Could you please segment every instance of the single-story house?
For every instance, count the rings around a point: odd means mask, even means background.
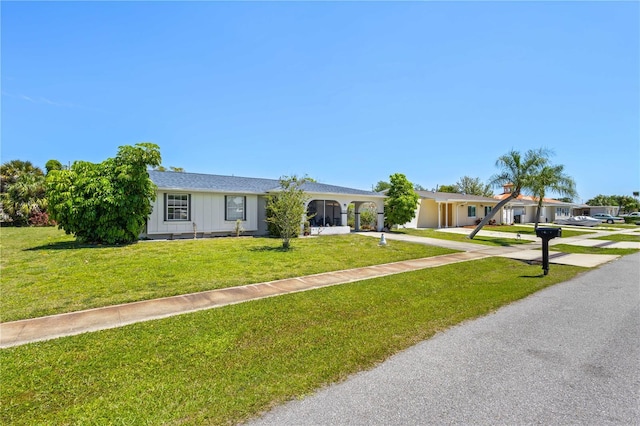
[[[518,197],[510,201],[503,209],[501,223],[521,223],[534,222],[539,198],[521,194]],[[544,197],[542,205],[539,223],[550,223],[558,219],[566,219],[572,215],[572,211],[576,204],[564,202]],[[513,185],[509,184],[504,186],[504,193],[493,197],[500,201],[508,197],[511,193]]]
[[[419,196],[419,202],[414,219],[403,226],[409,228],[439,228],[458,227],[471,225],[475,225],[477,220],[484,218],[500,202],[494,198],[465,194],[429,191],[415,191]],[[500,223],[500,214],[496,215],[496,222]]]
[[[279,180],[178,172],[149,170],[150,180],[157,186],[157,195],[152,212],[148,219],[143,236],[150,238],[174,238],[200,236],[228,235],[233,233],[239,219],[245,235],[264,235],[268,233],[266,218],[267,195],[278,192],[280,188]],[[374,206],[378,213],[377,229],[382,230],[384,221],[384,195],[380,193],[313,182],[306,182],[302,188],[308,197],[306,204],[307,211],[314,216],[311,221],[311,232],[326,234],[347,233],[351,230],[347,224],[347,208],[352,203],[355,208],[355,229],[359,231],[359,210],[363,205]]]

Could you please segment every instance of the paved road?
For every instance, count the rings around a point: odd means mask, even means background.
[[[343,383],[329,387],[310,397],[281,406],[251,424],[257,425],[384,425],[464,424],[509,425],[534,424],[557,425],[576,424],[599,425],[640,425],[640,253],[621,258],[569,281],[544,290],[480,319],[463,324],[398,354],[373,370],[356,375]]]

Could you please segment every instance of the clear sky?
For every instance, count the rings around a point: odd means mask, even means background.
[[[404,173],[410,181],[429,189],[469,176],[486,181],[497,171],[495,160],[507,151],[544,147],[554,150],[553,163],[564,165],[566,172],[576,180],[580,202],[598,195],[629,195],[640,189],[640,2],[58,2],[1,2],[1,160],[26,159],[43,168],[47,160],[99,162],[116,154],[118,146],[147,141],[159,144],[164,165],[182,167],[189,172],[272,178],[288,175],[307,175],[325,183],[367,190],[393,173]]]

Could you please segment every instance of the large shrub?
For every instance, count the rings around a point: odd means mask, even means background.
[[[147,167],[160,165],[161,158],[158,145],[149,143],[140,143],[133,146],[120,146],[116,158],[110,158],[98,164],[82,161],[74,162],[69,170],[52,170],[47,176],[47,191],[50,215],[67,234],[74,234],[79,241],[104,244],[129,243],[137,240],[152,209],[151,203],[155,198],[155,186],[149,178]]]

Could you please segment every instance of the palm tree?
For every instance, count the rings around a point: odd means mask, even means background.
[[[500,168],[501,172],[492,177],[490,183],[493,186],[502,186],[509,183],[513,185],[513,189],[509,196],[498,203],[495,207],[476,227],[467,238],[473,239],[478,232],[484,227],[503,206],[520,195],[523,189],[531,189],[533,178],[538,172],[543,167],[548,164],[548,158],[551,152],[543,147],[535,150],[528,150],[523,157],[517,150],[512,150],[506,154],[499,157],[496,163],[496,167]]]
[[[537,229],[540,218],[542,206],[546,191],[549,190],[572,199],[577,197],[574,180],[564,173],[564,165],[544,165],[533,178],[532,183],[532,187],[533,195],[538,198],[535,220],[535,229]]]
[[[11,160],[0,165],[0,192],[6,192],[6,186],[15,183],[21,175],[28,174],[32,174],[41,176],[45,175],[39,167],[35,166],[29,161],[15,160]]]
[[[30,217],[34,214],[45,212],[47,207],[47,202],[45,194],[45,180],[44,176],[36,174],[23,174],[18,177],[16,181],[6,187],[6,192],[1,194],[0,199],[2,206],[3,213],[8,216],[13,224],[18,226],[27,225]]]

